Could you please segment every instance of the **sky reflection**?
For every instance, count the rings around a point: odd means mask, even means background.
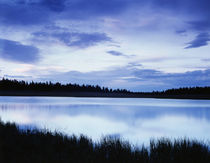
[[[102,136],[111,135],[119,136],[134,143],[148,143],[149,139],[153,138],[164,137],[176,138],[179,137],[187,137],[205,140],[210,137],[210,101],[196,100],[171,100],[149,99],[131,99],[85,98],[58,98],[36,97],[0,97],[0,116],[2,121],[7,122],[7,121],[14,122],[22,126],[34,126],[38,128],[62,132],[69,135],[73,134],[77,135],[84,134],[98,141]]]

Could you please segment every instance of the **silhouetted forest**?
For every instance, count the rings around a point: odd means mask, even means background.
[[[15,91],[15,90],[19,91],[23,91],[27,90],[32,91],[57,91],[68,92],[68,91],[75,92],[95,92],[112,93],[131,93],[125,89],[117,89],[115,90],[104,87],[101,87],[97,85],[96,86],[90,85],[86,85],[70,84],[66,84],[47,82],[31,82],[12,80],[2,78],[4,79],[0,80],[0,90],[5,91],[3,90],[10,91]]]
[[[190,87],[174,89],[169,89],[164,91],[142,92],[132,92],[128,90],[124,89],[112,89],[105,87],[101,87],[97,85],[96,86],[90,85],[84,85],[72,84],[70,83],[66,84],[47,82],[30,82],[13,80],[5,79],[3,78],[0,82],[0,95],[15,95],[38,96],[55,96],[88,97],[133,97],[156,98],[180,98],[203,99],[210,99],[210,87]]]
[[[210,154],[209,145],[194,140],[184,139],[180,139],[173,141],[168,139],[152,140],[151,139],[149,147],[139,146],[134,146],[127,142],[120,139],[108,137],[102,138],[100,142],[94,142],[85,136],[81,135],[80,137],[70,136],[69,137],[59,133],[53,133],[48,131],[30,130],[19,130],[15,124],[0,122],[0,162],[5,163],[54,163],[129,163],[210,163]]]

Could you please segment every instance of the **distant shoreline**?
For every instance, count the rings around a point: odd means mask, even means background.
[[[148,98],[167,99],[185,99],[204,100],[210,100],[210,95],[205,95],[207,94],[201,95],[202,94],[196,95],[192,94],[192,95],[187,94],[183,95],[159,95],[141,94],[127,93],[129,94],[123,93],[105,93],[87,92],[62,92],[38,91],[0,91],[0,96],[34,96],[53,97],[89,97],[108,98]]]
[[[185,99],[206,100],[210,100],[210,86],[202,87],[196,87],[174,88],[163,91],[143,92],[134,92],[124,89],[113,89],[105,87],[101,87],[97,85],[85,85],[73,84],[69,83],[65,84],[48,82],[42,83],[44,82],[33,82],[33,81],[29,83],[25,81],[21,81],[5,79],[3,78],[0,82],[0,96],[37,96],[60,97],[96,97],[101,98],[99,97],[108,98],[147,98],[170,99]]]

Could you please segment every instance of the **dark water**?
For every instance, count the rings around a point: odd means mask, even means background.
[[[179,100],[157,99],[151,99],[101,98],[75,98],[53,97],[0,97],[0,116],[2,121],[7,122],[15,122],[23,127],[28,125],[43,129],[44,128],[49,130],[62,132],[69,135],[76,134],[76,135],[83,134],[97,140],[103,136],[109,135],[121,137],[134,143],[147,143],[150,138],[168,137],[171,138],[180,138],[187,137],[202,140],[210,139],[210,100]]]

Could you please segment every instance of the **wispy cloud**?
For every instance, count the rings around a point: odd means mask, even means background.
[[[107,53],[112,55],[114,56],[118,56],[129,57],[127,58],[132,57],[136,55],[127,55],[122,53],[118,51],[110,50],[112,51],[107,51]]]
[[[0,57],[3,59],[11,61],[27,63],[33,63],[38,61],[40,57],[39,54],[39,49],[33,46],[28,45],[24,45],[19,42],[4,39],[0,39]]]
[[[37,38],[35,39],[47,40],[50,38],[56,39],[57,40],[63,43],[67,46],[72,47],[86,48],[92,46],[93,46],[99,43],[110,42],[112,41],[112,39],[104,33],[88,33],[70,32],[57,32],[53,33],[41,32],[37,32],[32,34]]]
[[[116,51],[107,51],[107,53],[112,55],[115,56],[122,56],[126,57],[128,56],[120,52]]]
[[[210,35],[207,33],[200,33],[200,34],[196,36],[196,38],[192,41],[188,43],[187,42],[188,46],[186,47],[185,48],[185,49],[196,48],[208,45],[208,41],[210,41]]]
[[[174,31],[178,34],[182,34],[181,35],[186,33],[188,31],[184,29],[185,30],[178,30]]]
[[[202,59],[202,61],[206,62],[210,62],[210,58],[205,58],[207,59]]]

